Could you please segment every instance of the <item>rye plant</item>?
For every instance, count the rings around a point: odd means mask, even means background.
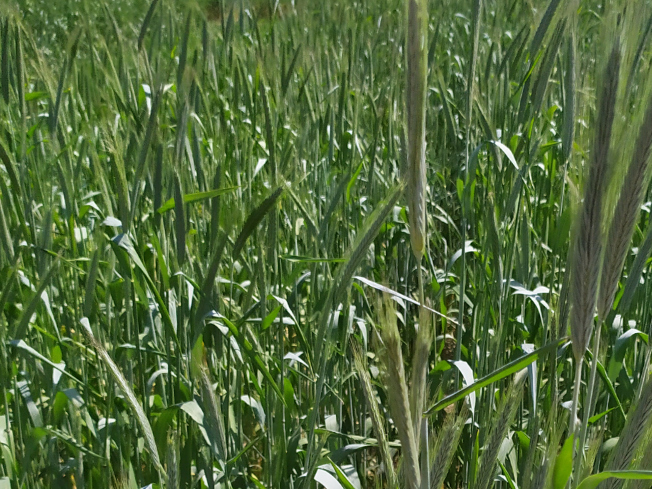
[[[278,0],[139,0],[91,1],[0,0],[0,488],[292,488],[296,489],[435,488],[503,489],[648,487],[652,484],[650,346],[650,146],[652,142],[652,91],[649,78],[652,7],[647,0],[574,1]]]

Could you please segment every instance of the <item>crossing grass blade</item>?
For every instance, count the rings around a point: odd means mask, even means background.
[[[238,187],[228,187],[226,188],[216,189],[203,192],[190,193],[182,195],[182,202],[185,204],[193,203],[208,199],[213,199],[222,195],[235,191]],[[164,204],[157,209],[158,214],[162,214],[176,208],[175,197],[167,200]]]
[[[482,378],[477,380],[472,384],[444,398],[433,405],[426,411],[425,415],[431,415],[460,400],[472,393],[480,389],[519,371],[541,358],[551,353],[561,346],[569,338],[563,338],[550,343],[507,364],[490,374]]]

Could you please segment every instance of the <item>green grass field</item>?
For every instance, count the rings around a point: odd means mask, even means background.
[[[471,489],[640,489],[652,487],[651,273],[652,229],[649,185],[652,136],[652,3],[647,0],[215,0],[198,2],[166,0],[0,0],[0,489],[64,488]]]

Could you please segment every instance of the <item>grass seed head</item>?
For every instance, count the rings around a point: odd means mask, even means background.
[[[381,335],[386,348],[385,365],[387,372],[387,382],[390,411],[399,435],[401,442],[403,457],[403,474],[407,489],[418,489],[420,485],[420,470],[416,437],[412,420],[409,398],[401,346],[401,340],[398,329],[396,315],[392,299],[387,295],[379,309],[381,309]]]
[[[609,252],[605,254],[601,278],[598,305],[599,317],[604,320],[612,307],[619,280],[640,211],[649,176],[650,151],[652,143],[652,98],[651,96],[636,142],[633,157],[626,174],[616,206],[606,242],[609,248]]]
[[[398,479],[394,467],[389,445],[387,434],[384,427],[385,426],[368,370],[366,362],[360,347],[352,340],[351,344],[355,365],[361,380],[362,387],[367,403],[370,408],[371,420],[375,431],[382,460],[385,466],[385,471],[389,487],[398,487]]]
[[[427,2],[423,0],[408,0],[407,64],[407,106],[408,148],[407,152],[408,166],[408,199],[411,243],[413,252],[418,259],[423,255],[426,239],[426,207],[425,194],[426,190],[425,139],[425,130],[428,34],[427,29]]]
[[[587,347],[591,336],[596,305],[603,245],[602,219],[603,198],[607,185],[609,152],[618,88],[621,56],[619,44],[617,40],[611,52],[603,80],[596,120],[596,130],[593,143],[593,149],[589,164],[588,177],[585,185],[584,200],[580,216],[578,232],[575,240],[572,266],[571,313],[571,338],[575,357],[578,361],[583,355]]]
[[[650,420],[652,413],[652,380],[649,379],[641,391],[641,395],[636,404],[628,413],[626,424],[618,440],[616,447],[612,450],[610,458],[607,464],[607,470],[627,470],[629,467],[639,446],[650,426]],[[619,489],[623,486],[624,480],[620,479],[611,478],[604,481],[600,487],[603,489]]]

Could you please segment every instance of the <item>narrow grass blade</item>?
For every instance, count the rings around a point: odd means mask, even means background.
[[[557,456],[553,470],[553,489],[564,489],[571,475],[573,463],[573,456],[574,436],[572,433],[566,440],[563,445],[562,448]]]
[[[316,358],[319,366],[321,357],[324,352],[324,341],[327,326],[332,307],[340,302],[341,294],[349,287],[349,283],[355,271],[364,257],[369,246],[378,233],[383,222],[398,200],[404,188],[402,183],[395,187],[386,201],[377,207],[375,211],[366,219],[365,224],[358,237],[345,257],[345,262],[339,266],[335,277],[334,284],[331,288],[321,313],[318,326],[316,348],[317,353]]]
[[[175,221],[176,237],[177,259],[180,266],[185,262],[186,256],[186,227],[183,195],[180,178],[177,172],[175,174],[175,184],[174,188],[175,202]]]
[[[173,338],[176,345],[179,346],[179,341],[167,307],[163,299],[160,294],[159,289],[150,276],[128,235],[124,234],[120,234],[110,241],[116,252],[124,252],[135,265],[144,277],[151,291],[154,295],[155,299],[163,320],[168,335]]]
[[[224,427],[219,400],[215,394],[212,383],[205,367],[200,376],[200,383],[201,387],[202,401],[204,408],[204,422],[208,436],[211,442],[211,448],[218,460],[225,464],[227,457],[227,448]]]
[[[313,219],[308,213],[303,204],[294,192],[288,187],[287,191],[290,196],[295,203],[303,218],[312,234],[315,238],[319,236],[319,232]]]
[[[622,315],[629,311],[636,290],[639,284],[646,262],[652,251],[652,225],[650,225],[646,233],[644,241],[639,248],[635,259],[628,272],[627,279],[624,285],[623,293],[618,304],[617,309]]]
[[[235,325],[224,317],[220,315],[219,319],[227,326],[231,333],[236,339],[239,345],[244,348],[245,354],[249,357],[253,364],[267,380],[274,391],[278,396],[280,401],[285,405],[285,399],[277,384],[260,356],[256,351],[251,343]]]
[[[566,56],[567,60],[566,73],[563,80],[564,98],[563,117],[562,144],[562,149],[564,156],[564,161],[568,161],[571,154],[573,141],[574,141],[575,117],[576,110],[575,105],[576,66],[575,57],[575,37],[572,32],[567,41],[567,51]]]
[[[336,276],[336,291],[334,295],[335,303],[339,302],[344,291],[348,288],[353,274],[360,264],[366,253],[371,243],[376,237],[385,219],[393,209],[395,205],[402,193],[404,188],[403,184],[398,184],[388,193],[388,197],[382,202],[377,207],[371,215],[365,220],[365,224],[361,230],[353,245],[346,256],[346,262],[341,265]]]
[[[161,208],[162,203],[163,179],[163,144],[158,144],[155,162],[153,181],[153,202],[155,211]],[[172,202],[170,209],[174,208],[174,202]]]
[[[251,213],[247,218],[242,229],[235,242],[233,249],[232,256],[237,259],[246,241],[265,216],[272,208],[283,193],[285,189],[285,185],[281,185],[256,208]]]
[[[422,304],[418,301],[414,299],[389,288],[378,283],[361,276],[355,276],[352,278],[359,281],[364,284],[402,300],[414,304],[418,306],[423,307],[428,311],[445,319],[453,323],[453,324],[457,324],[456,320],[437,311],[427,306]]]
[[[296,47],[295,53],[289,66],[287,70],[282,79],[281,84],[282,93],[285,95],[291,79],[292,75],[294,72],[295,68],[299,55],[301,51],[301,43]]]
[[[35,292],[27,306],[24,310],[20,320],[11,335],[10,335],[12,339],[20,340],[24,338],[27,332],[31,318],[42,299],[42,295],[48,285],[58,269],[59,259],[57,258],[52,264],[45,275],[41,280],[39,286]]]
[[[9,19],[5,17],[4,21],[0,20],[0,36],[2,39],[2,47],[0,55],[0,88],[5,104],[9,104],[9,29]]]
[[[13,159],[7,151],[2,141],[0,139],[0,160],[3,163],[8,174],[11,185],[12,192],[17,198],[21,197],[21,184],[20,186],[18,175],[16,171],[16,166]]]
[[[539,50],[547,32],[554,18],[556,12],[561,0],[551,0],[538,26],[530,46],[530,52],[534,57]]]
[[[213,255],[208,269],[201,287],[201,298],[195,316],[195,333],[192,340],[193,344],[197,341],[198,337],[201,333],[201,329],[200,324],[203,320],[206,314],[210,311],[211,303],[213,299],[213,290],[217,274],[227,240],[227,234],[223,234],[219,239],[218,244]]]
[[[7,343],[12,346],[16,348],[25,352],[36,359],[41,361],[50,367],[58,371],[70,379],[74,382],[78,384],[82,384],[82,381],[73,375],[60,365],[53,362],[45,357],[33,348],[28,345],[24,340],[12,340]]]
[[[143,139],[139,153],[137,166],[133,181],[134,183],[131,198],[131,219],[134,220],[138,199],[138,194],[140,190],[142,176],[146,167],[147,157],[155,131],[157,127],[158,109],[162,95],[162,91],[158,89],[154,95],[149,118],[144,139]]]
[[[193,203],[208,199],[210,199],[232,192],[239,187],[233,186],[234,187],[229,187],[201,192],[192,193],[183,195],[182,200],[185,204]],[[162,214],[175,208],[175,198],[171,198],[157,209],[157,213]]]
[[[147,12],[140,30],[137,46],[138,46],[138,51],[142,49],[143,42],[148,29],[150,24],[155,10],[159,0],[152,0]]]
[[[84,313],[84,317],[90,317],[95,299],[95,287],[99,269],[100,249],[96,249],[93,256],[86,280],[83,311]]]

